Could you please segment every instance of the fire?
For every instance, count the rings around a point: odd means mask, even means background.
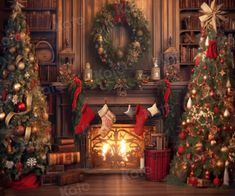
[[[125,140],[121,140],[120,145],[120,154],[126,162],[127,161],[128,161],[127,157],[126,153],[127,155],[126,141]]]
[[[109,149],[109,145],[105,143],[103,146],[102,151],[103,160],[105,161],[106,159],[106,155]]]

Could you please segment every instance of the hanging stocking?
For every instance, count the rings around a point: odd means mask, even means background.
[[[152,117],[160,113],[159,108],[158,110],[157,105],[155,102],[152,107],[151,105],[151,107],[147,109],[150,113]]]
[[[93,119],[94,119],[95,115],[95,114],[86,103],[85,103],[82,109],[81,113],[82,113],[79,124],[77,125],[76,125],[75,129],[75,133],[77,134],[81,134],[90,124]]]
[[[124,112],[124,114],[125,114],[132,119],[134,116],[134,112],[130,104],[129,103],[127,111]]]
[[[137,135],[142,135],[144,130],[143,129],[145,122],[149,116],[150,115],[149,111],[142,107],[143,106],[137,105],[136,108],[136,124],[134,130]]]
[[[102,125],[99,131],[99,135],[100,133],[102,137],[105,137],[111,129],[114,122],[115,124],[116,120],[116,117],[109,109],[107,104],[105,104],[98,112],[99,115],[102,121]]]

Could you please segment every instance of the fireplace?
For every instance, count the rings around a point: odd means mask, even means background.
[[[153,126],[144,126],[144,134],[141,136],[136,135],[134,132],[134,125],[126,124],[115,124],[105,137],[101,137],[98,132],[100,125],[93,125],[90,129],[87,139],[87,147],[88,157],[90,164],[93,168],[108,169],[135,169],[140,168],[140,161],[142,157],[143,159],[145,145],[149,145],[151,142],[151,133],[153,133],[156,128]]]

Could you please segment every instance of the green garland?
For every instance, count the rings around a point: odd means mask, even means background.
[[[140,9],[137,8],[134,2],[128,2],[124,1],[118,5],[117,3],[107,4],[96,16],[93,28],[91,35],[93,36],[93,41],[95,44],[95,48],[98,55],[103,65],[108,66],[114,69],[125,69],[129,67],[137,65],[143,57],[144,53],[148,51],[150,44],[150,33],[148,29],[148,22],[144,17]],[[120,48],[114,49],[112,46],[112,38],[111,34],[113,27],[121,25],[127,27],[130,37],[130,42],[125,49]],[[116,15],[118,11],[120,15]]]

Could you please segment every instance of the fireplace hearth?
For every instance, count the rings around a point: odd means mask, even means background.
[[[141,136],[136,135],[134,131],[134,125],[128,124],[115,124],[105,137],[102,137],[99,133],[100,125],[95,125],[91,126],[87,139],[87,148],[89,165],[95,169],[136,169],[140,168],[140,161],[142,157],[143,159],[144,154],[144,150],[145,146],[151,144],[151,134],[157,129],[153,126],[144,126],[144,134]]]

